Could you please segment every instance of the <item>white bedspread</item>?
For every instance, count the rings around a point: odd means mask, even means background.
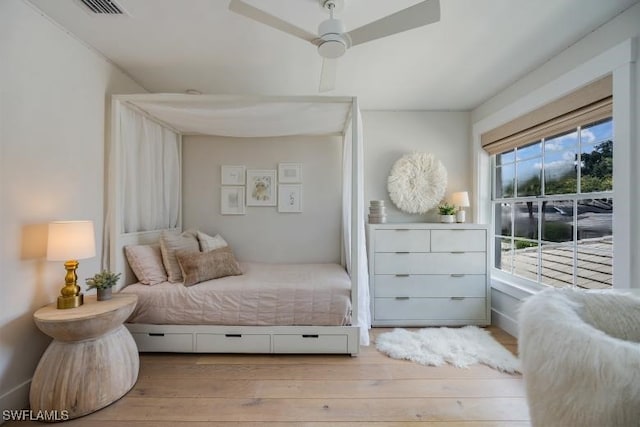
[[[186,287],[179,283],[166,282],[152,286],[137,284],[127,286],[121,292],[138,294],[137,306],[127,322],[151,324],[232,325],[261,326],[290,325],[339,326],[350,324],[351,303],[350,299],[351,287],[350,279],[343,267],[337,264],[284,264],[240,263],[243,275],[213,280]]]

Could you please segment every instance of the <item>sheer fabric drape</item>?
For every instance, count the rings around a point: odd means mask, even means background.
[[[127,233],[171,228],[178,226],[180,201],[180,184],[181,186],[179,135],[136,112],[122,107],[120,115],[120,138],[121,144],[120,157],[122,188],[122,216],[123,232]]]
[[[353,324],[360,327],[360,345],[369,345],[369,331],[371,324],[368,269],[367,262],[364,217],[364,184],[363,139],[362,122],[360,112],[353,111],[357,113],[358,139],[355,143],[357,149],[358,169],[356,184],[359,210],[357,214],[357,225],[359,252],[357,263],[357,301],[353,302],[357,305],[357,319],[352,319]],[[350,123],[344,136],[343,151],[343,182],[342,202],[343,206],[342,217],[343,250],[344,260],[348,272],[352,275],[351,268],[352,222],[351,218],[352,212],[352,181],[353,177],[352,168],[352,146],[353,142],[352,126]]]

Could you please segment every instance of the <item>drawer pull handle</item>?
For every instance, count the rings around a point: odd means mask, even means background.
[[[451,300],[456,300],[458,301],[463,300],[466,298],[464,297],[451,297]]]
[[[305,338],[319,338],[319,335],[317,334],[303,334],[302,337]]]
[[[399,296],[394,298],[397,300],[408,300],[411,298],[407,296]]]
[[[156,337],[162,337],[166,335],[163,333],[148,333],[149,336]]]
[[[408,274],[396,274],[395,277],[410,277],[410,275]]]
[[[242,336],[242,334],[225,334],[225,337],[230,338],[241,338]]]
[[[395,231],[402,232],[411,231],[408,229],[395,229]]]
[[[463,277],[466,275],[464,274],[451,274],[450,277],[458,278]]]
[[[455,251],[451,252],[451,254],[463,254],[466,252],[462,251]]]
[[[397,251],[399,252],[395,252],[395,254],[402,255],[411,253],[407,251]]]

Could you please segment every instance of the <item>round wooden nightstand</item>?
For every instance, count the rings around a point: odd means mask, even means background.
[[[34,314],[35,323],[40,330],[54,339],[46,350],[38,364],[31,384],[30,395],[31,409],[35,411],[68,411],[69,418],[75,418],[95,411],[108,405],[126,394],[136,382],[139,369],[139,359],[137,347],[130,333],[123,325],[135,307],[138,296],[130,294],[114,294],[112,300],[96,302],[95,296],[85,298],[85,304],[79,307],[70,309],[57,309],[54,303],[37,310]]]

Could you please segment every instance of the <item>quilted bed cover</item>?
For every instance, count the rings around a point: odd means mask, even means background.
[[[180,283],[166,282],[151,286],[137,283],[128,286],[120,292],[135,293],[138,297],[137,305],[127,323],[187,325],[289,326],[311,325],[316,326],[342,326],[351,324],[351,281],[343,266],[336,264],[287,264],[239,263],[244,275],[228,277],[202,282],[187,288]]]

